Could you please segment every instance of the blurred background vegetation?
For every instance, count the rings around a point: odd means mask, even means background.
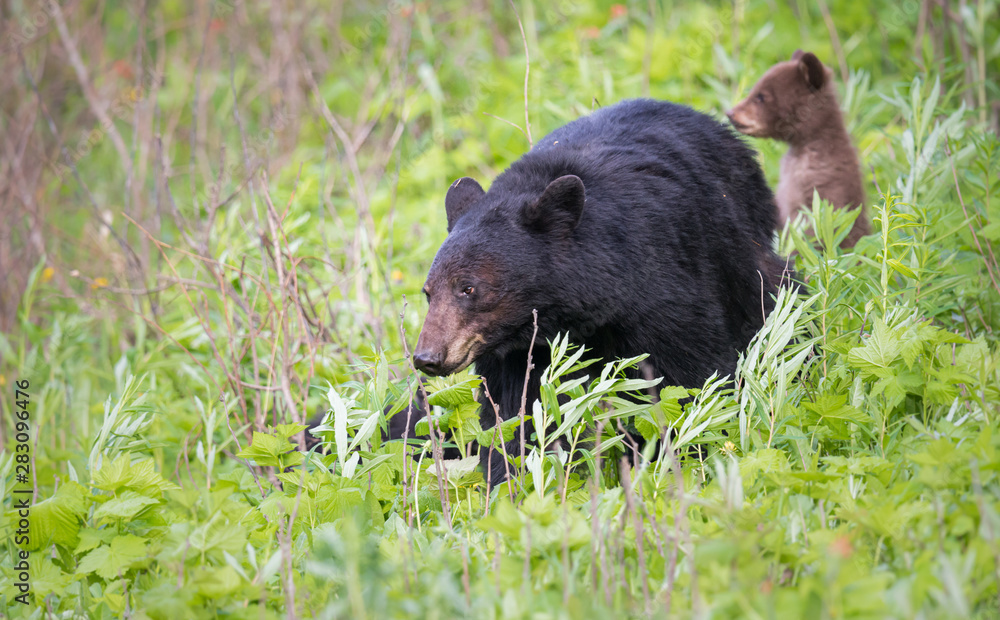
[[[997,331],[1000,327],[1000,205],[996,204],[1000,166],[1000,4],[994,0],[647,2],[261,2],[241,0],[190,3],[5,0],[0,12],[0,362],[0,445],[13,451],[11,385],[31,379],[35,500],[77,507],[38,527],[70,532],[38,543],[37,601],[48,614],[141,615],[245,613],[259,601],[262,613],[361,617],[380,613],[574,616],[595,606],[639,616],[662,596],[607,568],[606,547],[555,546],[532,557],[530,521],[593,502],[609,508],[578,513],[573,537],[612,524],[634,541],[611,549],[633,568],[682,575],[673,613],[814,617],[995,615],[1000,564],[997,512]],[[262,508],[261,497],[294,497],[303,484],[282,479],[286,453],[307,440],[301,426],[273,431],[274,455],[245,453],[255,432],[337,409],[335,393],[353,390],[358,411],[377,412],[406,392],[402,334],[413,344],[427,306],[418,291],[446,230],[442,196],[452,180],[468,175],[487,183],[547,132],[602,105],[641,95],[681,102],[721,119],[768,67],[800,48],[814,52],[835,71],[845,116],[862,158],[877,232],[852,255],[810,247],[799,229],[785,231],[783,249],[797,247],[813,303],[786,326],[816,346],[799,376],[782,366],[788,385],[748,363],[731,399],[735,409],[713,427],[712,455],[744,459],[736,473],[705,461],[683,473],[705,496],[669,495],[672,507],[734,502],[732,480],[742,472],[747,493],[782,503],[704,526],[700,568],[665,552],[661,540],[637,544],[619,484],[571,500],[554,488],[478,529],[473,525],[490,510],[481,479],[440,498],[436,482],[407,486],[401,451],[363,436],[369,484],[358,502],[381,514],[357,522],[334,510],[298,528]],[[865,470],[877,471],[880,489],[899,483],[898,514],[878,515],[852,504],[836,516],[801,485],[850,479],[852,503]],[[914,437],[939,441],[963,410],[971,420],[954,442],[986,451],[973,458],[912,459]],[[102,483],[100,472],[118,455],[152,459],[162,485]],[[785,437],[773,402],[761,431],[747,418],[776,390],[788,405]],[[878,326],[893,356],[876,363],[855,350]],[[768,181],[775,184],[783,145],[755,140]],[[150,500],[131,510],[94,516],[126,487]],[[196,559],[179,550],[218,535],[219,523],[240,524],[237,542],[206,543]],[[82,560],[106,547],[108,559],[134,540],[145,540],[128,560],[102,567]],[[947,359],[962,350],[977,374],[943,375]],[[914,486],[920,464],[952,469],[926,488]],[[819,205],[814,217],[821,239],[835,235],[836,216]],[[336,445],[331,486],[343,491],[347,449]],[[767,487],[752,467],[799,468]],[[371,492],[371,472],[388,462],[383,489]],[[681,558],[693,557],[692,540],[671,539]],[[818,471],[820,455],[849,459]],[[353,439],[366,428],[345,412]],[[5,576],[0,596],[12,601],[13,583]],[[864,547],[867,560],[843,568]],[[804,453],[794,436],[811,433]],[[755,380],[773,391],[746,392]],[[420,530],[420,514],[438,529]],[[778,534],[757,527],[779,522]]]

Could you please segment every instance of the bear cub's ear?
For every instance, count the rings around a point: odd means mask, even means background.
[[[464,177],[455,181],[450,187],[446,195],[445,204],[448,224],[447,229],[449,233],[458,221],[468,210],[471,206],[486,194],[477,181],[469,177]]]
[[[551,182],[536,201],[525,206],[521,216],[526,226],[542,232],[557,232],[567,235],[574,230],[579,222],[585,203],[585,188],[581,179],[574,175],[565,175]]]
[[[797,60],[799,64],[798,67],[801,74],[809,86],[811,90],[818,90],[822,88],[826,80],[826,73],[825,68],[820,60],[812,52],[803,53],[798,49],[793,56],[793,60]]]

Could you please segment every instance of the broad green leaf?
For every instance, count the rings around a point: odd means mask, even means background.
[[[27,542],[23,548],[32,552],[53,543],[69,548],[75,547],[78,542],[78,533],[86,517],[87,510],[90,503],[89,493],[79,483],[67,482],[60,486],[55,495],[30,507],[29,512],[30,532]],[[30,498],[30,495],[20,496]]]
[[[121,496],[112,498],[99,506],[94,512],[93,518],[96,520],[101,518],[124,519],[129,519],[135,516],[142,511],[148,506],[159,503],[158,500],[141,495],[133,491],[125,491]]]
[[[124,574],[133,566],[146,557],[146,543],[142,538],[128,534],[123,536],[117,536],[112,540],[110,545],[104,545],[93,550],[81,560],[78,566],[78,571],[85,573],[96,573],[103,578],[108,580],[117,578],[119,574]]]

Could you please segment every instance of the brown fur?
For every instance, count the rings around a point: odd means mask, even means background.
[[[859,238],[870,233],[870,225],[864,206],[866,201],[858,157],[845,126],[832,81],[832,71],[821,63],[814,54],[797,51],[789,61],[779,63],[769,69],[753,88],[746,99],[726,113],[736,129],[750,136],[775,139],[788,143],[790,148],[781,161],[779,182],[776,192],[780,223],[785,224],[804,205],[811,205],[814,190],[836,208],[862,208],[851,231],[842,243],[842,247],[852,247]]]

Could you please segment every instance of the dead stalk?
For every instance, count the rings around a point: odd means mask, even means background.
[[[518,414],[520,419],[520,451],[519,478],[524,479],[525,474],[524,470],[525,466],[525,424],[527,392],[531,373],[534,367],[532,361],[533,349],[538,330],[537,309],[532,309],[533,323],[533,333],[527,356],[527,363],[519,410]]]

